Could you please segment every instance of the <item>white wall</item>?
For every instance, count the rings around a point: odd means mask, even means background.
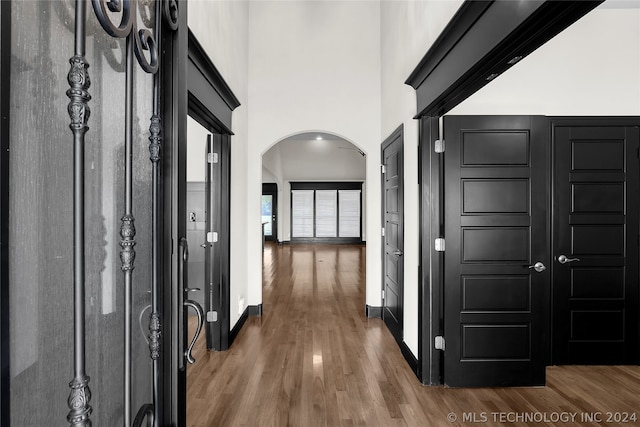
[[[248,153],[247,260],[248,265],[260,265],[261,253],[260,201],[262,177],[261,156],[270,147],[286,137],[304,132],[323,131],[343,137],[367,153],[367,179],[378,180],[380,132],[380,4],[376,1],[261,1],[250,3],[249,58],[249,137],[251,149]],[[367,304],[380,305],[380,243],[379,220],[368,221],[367,264]],[[262,303],[262,270],[256,268],[248,272],[249,304]],[[369,186],[366,209],[370,212],[380,212],[380,196],[378,187]]]
[[[381,75],[382,117],[381,122],[383,139],[389,136],[399,125],[404,124],[404,205],[405,217],[404,284],[404,341],[417,358],[418,352],[418,318],[419,212],[418,163],[418,121],[412,118],[416,115],[416,98],[414,89],[404,83],[432,44],[462,3],[462,0],[451,0],[447,1],[381,1],[381,53],[382,60]],[[376,192],[380,190],[373,180],[370,184]],[[379,301],[374,305],[382,305]]]
[[[248,166],[248,47],[249,3],[244,1],[204,0],[189,0],[188,5],[188,24],[242,105],[234,111],[232,127],[234,134],[231,139],[231,213],[230,296],[230,320],[231,328],[236,323],[244,309],[237,302],[248,300],[247,267],[247,242],[248,201],[244,190],[247,186]]]
[[[514,66],[454,109],[448,114],[529,114],[554,115],[640,115],[640,1],[630,2],[613,2],[607,1]]]
[[[204,182],[206,178],[206,170],[205,165],[206,153],[206,143],[209,132],[195,120],[188,116],[187,125],[187,182]]]

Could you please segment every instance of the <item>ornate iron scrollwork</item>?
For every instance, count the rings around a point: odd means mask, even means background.
[[[135,251],[134,247],[136,243],[134,238],[136,233],[134,223],[134,218],[132,214],[127,214],[122,217],[121,221],[122,221],[120,233],[122,239],[120,243],[122,250],[120,253],[121,263],[122,263],[121,270],[125,272],[134,270]]]
[[[151,118],[151,122],[149,130],[150,132],[149,140],[150,142],[149,146],[150,158],[151,162],[155,164],[160,161],[160,152],[162,139],[161,132],[161,119],[159,115],[153,114]]]
[[[150,321],[149,332],[150,330],[149,342],[150,356],[153,361],[158,360],[160,353],[160,345],[161,329],[160,318],[159,313],[153,312],[150,317]]]
[[[146,418],[147,421],[147,427],[153,427],[155,423],[155,415],[154,406],[150,404],[144,404],[139,410],[135,418],[133,423],[133,427],[142,427],[143,423]]]
[[[90,110],[88,103],[91,99],[91,95],[89,94],[90,80],[88,71],[89,65],[84,56],[79,55],[75,55],[69,60],[71,67],[68,76],[68,82],[70,86],[66,93],[70,100],[68,107],[68,112],[71,119],[70,128],[74,133],[80,133],[84,134],[88,129],[88,121],[90,114]]]
[[[89,417],[92,412],[92,407],[88,405],[91,398],[91,393],[88,386],[89,380],[89,376],[85,376],[82,378],[72,380],[69,385],[71,389],[71,392],[68,399],[68,405],[71,410],[67,417],[69,423],[74,426],[92,426]]]
[[[151,31],[147,29],[138,29],[136,21],[137,17],[137,0],[92,0],[93,8],[97,18],[104,30],[110,35],[114,37],[121,38],[133,36],[134,44],[134,52],[139,63],[143,70],[149,73],[155,73],[158,68],[158,52],[156,39]],[[110,16],[114,13],[120,14],[120,23],[114,24]],[[149,52],[149,59],[144,55],[145,50]]]
[[[161,157],[162,129],[160,114],[160,80],[158,70],[162,21],[169,30],[176,30],[178,26],[178,2],[174,0],[142,0],[140,12],[144,26],[154,24],[153,32],[147,28],[137,29],[138,0],[91,0],[94,12],[102,28],[110,35],[117,38],[126,38],[125,179],[125,212],[121,221],[121,267],[125,277],[125,425],[131,425],[131,293],[135,254],[135,231],[132,199],[133,189],[131,151],[133,143],[132,121],[133,91],[133,54],[143,70],[154,75],[153,92],[153,112],[149,129],[149,145],[150,159],[153,164],[153,272],[151,313],[149,323],[149,345],[150,357],[153,361],[153,404],[145,404],[139,410],[132,425],[139,426],[146,420],[148,426],[157,426],[159,418],[158,397],[160,347],[161,343],[161,321],[159,311],[159,236],[161,229],[159,222],[159,162]],[[75,55],[70,59],[71,67],[68,77],[70,88],[67,93],[70,99],[68,110],[71,120],[70,127],[74,135],[74,204],[74,233],[77,237],[74,247],[74,258],[76,267],[74,271],[74,316],[76,324],[74,339],[75,345],[75,376],[70,384],[71,392],[68,401],[70,410],[67,420],[74,426],[90,427],[92,422],[88,419],[93,409],[89,405],[91,394],[88,386],[89,378],[84,371],[84,219],[83,194],[84,190],[83,159],[84,135],[88,129],[88,120],[90,113],[88,102],[91,98],[89,91],[90,82],[85,54],[87,0],[75,0]]]

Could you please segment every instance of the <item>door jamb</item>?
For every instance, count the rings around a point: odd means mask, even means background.
[[[227,140],[231,134],[231,113],[240,103],[211,61],[207,54],[188,27],[187,18],[188,1],[179,1],[178,31],[163,34],[162,69],[162,94],[161,98],[165,139],[162,169],[162,208],[161,217],[162,225],[161,248],[163,267],[162,277],[163,285],[161,321],[165,325],[162,350],[162,411],[160,425],[184,425],[186,418],[186,370],[179,371],[187,337],[183,336],[183,342],[177,342],[182,335],[179,330],[182,307],[179,307],[178,270],[178,245],[181,237],[186,235],[186,158],[187,118],[190,109],[196,109],[199,116],[223,130]],[[198,94],[206,93],[206,99],[199,100],[189,89],[188,83],[196,84]],[[190,69],[193,75],[189,76]]]
[[[180,395],[180,390],[186,389],[186,372],[178,370],[181,355],[178,348],[184,348],[185,343],[178,343],[178,316],[181,311],[178,305],[178,275],[177,268],[179,251],[178,246],[180,236],[186,235],[186,221],[178,221],[179,206],[186,206],[186,169],[184,164],[177,164],[186,158],[186,146],[178,142],[186,140],[187,126],[187,65],[188,59],[187,16],[188,2],[178,2],[178,31],[162,32],[161,71],[162,90],[161,95],[161,105],[164,129],[161,169],[161,204],[160,221],[162,225],[162,236],[160,236],[160,251],[162,259],[161,290],[163,335],[161,351],[161,411],[159,425],[182,425],[186,419],[186,397]],[[184,188],[180,191],[181,184]]]
[[[442,385],[443,359],[443,352],[434,348],[435,336],[443,336],[444,332],[443,318],[444,262],[443,252],[435,251],[435,239],[444,236],[444,216],[443,212],[444,182],[443,154],[435,152],[435,141],[443,139],[441,133],[441,118],[424,116],[420,120],[418,180],[420,197],[419,206],[420,254],[418,301],[418,335],[419,339],[418,354],[418,379],[425,385]]]

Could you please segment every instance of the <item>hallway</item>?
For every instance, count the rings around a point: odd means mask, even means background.
[[[380,319],[368,319],[364,316],[365,246],[335,245],[276,245],[267,243],[264,254],[263,273],[263,316],[248,319],[229,351],[220,353],[206,351],[203,337],[198,341],[194,354],[197,361],[188,371],[187,426],[378,426],[533,425],[521,421],[527,416],[541,421],[535,425],[639,425],[640,367],[550,367],[547,371],[547,388],[452,389],[422,386],[404,359],[396,343]],[[619,419],[607,423],[608,412]],[[583,421],[590,417],[601,422],[590,423]]]

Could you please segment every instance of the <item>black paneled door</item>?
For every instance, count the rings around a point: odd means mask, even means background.
[[[549,243],[549,155],[548,126],[545,117],[513,116],[445,116],[444,121],[445,155],[445,358],[444,381],[446,385],[456,387],[493,386],[523,386],[544,385],[549,349],[550,256]]]
[[[553,297],[554,301],[553,348],[553,364],[636,364],[638,339],[638,152],[639,127],[597,125],[592,119],[581,126],[560,121],[553,127],[554,177]]]
[[[382,143],[382,179],[383,199],[382,203],[383,213],[383,281],[383,301],[382,318],[398,343],[402,343],[403,335],[403,310],[404,266],[403,256],[404,246],[404,210],[403,187],[403,128],[400,127]]]

